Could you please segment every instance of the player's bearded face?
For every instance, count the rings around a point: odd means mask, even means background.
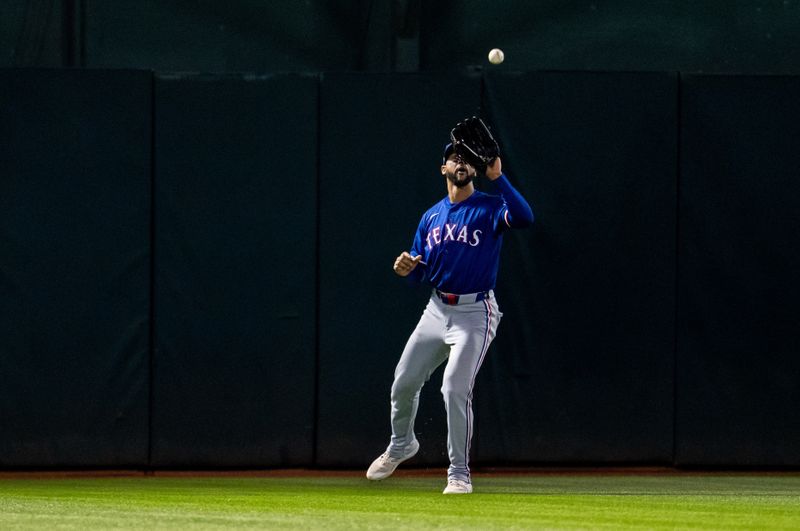
[[[463,161],[457,156],[451,156],[448,160],[445,169],[445,175],[448,180],[456,186],[460,188],[467,186],[472,180],[476,174],[475,168]]]

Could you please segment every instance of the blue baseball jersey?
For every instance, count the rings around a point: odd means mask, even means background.
[[[465,294],[487,291],[495,287],[504,230],[512,226],[508,205],[502,196],[486,194],[477,190],[468,198],[454,205],[447,196],[425,212],[420,221],[410,252],[411,256],[422,256],[422,261],[412,273],[411,278],[429,284],[443,292],[458,294]],[[524,226],[532,222],[532,210],[502,175],[502,187],[514,194],[515,203],[523,202],[522,211],[520,226]]]

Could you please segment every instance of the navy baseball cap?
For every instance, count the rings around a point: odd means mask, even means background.
[[[443,162],[441,163],[445,164],[448,158],[451,154],[455,152],[455,149],[452,143],[447,143],[444,149],[443,160]]]

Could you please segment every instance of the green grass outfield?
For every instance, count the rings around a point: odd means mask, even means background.
[[[800,529],[800,474],[759,475],[755,474],[666,474],[478,475],[473,478],[475,494],[463,496],[442,496],[443,477],[403,475],[376,484],[357,476],[305,477],[173,477],[151,476],[74,478],[64,477],[38,479],[0,476],[0,529],[219,529],[223,528],[382,529],[684,529]]]

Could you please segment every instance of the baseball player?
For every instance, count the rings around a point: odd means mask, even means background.
[[[441,390],[447,414],[449,466],[448,482],[443,494],[467,494],[473,492],[468,464],[473,428],[472,395],[476,377],[502,316],[493,292],[495,285],[503,234],[507,229],[531,226],[534,216],[531,208],[503,174],[500,156],[490,158],[484,169],[487,178],[494,183],[499,195],[491,195],[475,190],[473,183],[482,160],[467,156],[475,154],[458,144],[449,143],[445,148],[441,172],[446,178],[447,195],[422,215],[410,252],[402,252],[393,263],[395,274],[432,285],[432,295],[398,362],[391,391],[391,439],[387,450],[372,463],[366,475],[369,480],[381,480],[390,476],[399,464],[413,457],[420,447],[413,430],[421,389],[436,368],[446,361]]]

